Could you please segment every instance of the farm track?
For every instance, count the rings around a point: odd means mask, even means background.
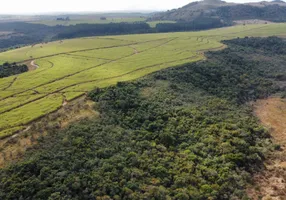
[[[108,61],[114,61],[111,59],[100,58],[96,57],[86,56],[74,54],[70,54],[68,53],[63,55],[67,55],[68,56],[76,59],[76,58],[80,59],[81,58],[85,58],[96,59]]]
[[[118,61],[125,58],[135,55],[134,53],[133,53],[126,56],[113,60],[107,62],[91,67],[81,70],[71,74],[69,74],[65,76],[61,77],[57,79],[55,79],[46,83],[38,85],[34,87],[30,88],[26,90],[21,91],[21,92],[10,95],[4,98],[0,99],[0,101],[2,101],[11,97],[16,96],[20,94],[24,93],[28,91],[30,91],[39,87],[46,86],[44,85],[50,84],[68,77],[78,74],[82,72],[87,71],[91,69],[93,69],[97,67],[104,66],[102,65],[108,64],[112,62]],[[65,53],[59,53],[61,54],[57,54],[41,57],[35,59],[39,59],[51,57],[59,55],[67,54]],[[166,40],[166,38],[161,39],[155,40],[145,41],[141,43],[135,43],[138,44],[142,44],[154,41]],[[87,50],[85,50],[73,51],[73,53],[79,52],[92,51],[89,49]],[[26,61],[22,61],[18,63],[28,62],[27,61],[27,59]],[[116,48],[114,47],[107,47],[110,48]],[[129,46],[127,45],[122,45],[125,46]],[[167,43],[162,44],[163,45]],[[30,60],[28,60],[28,61],[32,61]],[[0,114],[4,114],[2,113],[0,113]],[[102,48],[105,49],[107,48]],[[117,45],[116,47],[118,47]],[[99,49],[98,47],[97,49]],[[94,50],[93,48],[92,50]],[[148,48],[147,50],[149,50]]]
[[[120,77],[128,75],[141,70],[147,69],[153,67],[160,66],[160,65],[173,63],[178,61],[187,60],[197,57],[198,56],[191,56],[193,57],[182,58],[184,59],[174,60],[169,62],[159,63],[141,68],[135,70],[127,73],[112,77],[110,77],[102,79],[91,80],[73,84],[57,90],[46,94],[42,96],[22,104],[9,109],[4,111],[0,112],[0,114],[2,114],[6,113],[34,102],[53,94],[60,93],[62,90],[79,85],[87,83],[97,82],[116,78],[120,78]],[[136,52],[133,53],[128,55],[117,59],[88,68],[76,72],[57,79],[44,84],[39,85],[24,91],[22,91],[18,93],[4,98],[0,100],[1,101],[11,97],[16,96],[25,92],[29,91],[33,91],[37,94],[43,94],[35,91],[36,88],[44,86],[64,79],[80,73],[86,71],[108,64],[112,62],[118,61],[122,59],[130,57],[136,54]],[[139,53],[145,52],[150,50],[167,44],[177,39],[177,37],[169,40],[163,43],[150,48],[144,50]]]
[[[152,40],[141,42],[134,42],[134,43],[118,45],[105,47],[93,48],[79,50],[73,51],[63,52],[55,54],[48,55],[44,56],[37,57],[32,59],[23,60],[23,61],[16,62],[17,64],[21,64],[27,62],[38,59],[54,57],[55,56],[67,54],[74,53],[90,51],[94,50],[107,49],[119,47],[124,47],[132,45],[143,44],[145,43],[158,41],[162,40],[166,40],[168,38],[162,38],[160,39]]]
[[[67,75],[48,82],[14,94],[0,99],[2,101],[8,98],[16,96],[24,93],[28,91],[33,91],[37,94],[44,94],[34,91],[36,88],[44,86],[70,77],[75,75],[95,68],[101,66],[132,56],[136,54],[151,50],[151,49],[155,49],[161,46],[163,46],[177,39],[179,37],[174,37],[172,38],[163,38],[154,40],[150,40],[142,42],[135,42],[131,41],[127,44],[117,45],[106,47],[95,48],[85,49],[74,51],[65,52],[43,56],[18,62],[21,63],[38,59],[48,58],[59,55],[77,57],[84,57],[86,56],[76,55],[76,53],[102,49],[109,49],[119,47],[123,47],[127,46],[133,49],[134,53],[128,55],[114,60],[107,60],[107,62],[91,67]],[[79,85],[88,83],[97,82],[118,78],[146,69],[166,64],[170,64],[176,62],[186,60],[197,57],[205,51],[212,51],[221,49],[225,48],[225,45],[219,46],[221,47],[203,49],[196,51],[197,55],[190,57],[171,61],[162,63],[158,63],[153,65],[143,67],[126,73],[111,77],[100,79],[91,80],[75,83],[45,94],[42,96],[20,105],[0,113],[1,114],[8,112],[39,100],[53,94],[60,94],[64,95],[65,92],[78,92],[76,91],[67,91],[63,92],[63,90]],[[166,41],[160,44],[144,50],[139,52],[137,49],[132,47],[132,45],[137,45],[157,41]],[[212,35],[207,38],[197,37],[197,41],[202,43],[209,44],[210,42],[209,38],[219,36],[221,35]],[[255,28],[227,34],[230,35],[242,32],[249,32],[253,30],[265,28],[264,27]],[[99,59],[101,58],[87,57],[94,59]],[[80,92],[88,92],[86,91],[77,91]],[[164,40],[170,39],[167,41]],[[53,62],[52,65],[53,67]],[[8,87],[9,88],[12,86]]]
[[[6,91],[8,89],[14,84],[18,77],[16,76],[8,86],[2,89],[2,91]]]
[[[134,47],[130,46],[128,47],[132,49],[133,49],[134,53],[137,54],[140,52]]]
[[[62,92],[63,90],[79,85],[89,83],[94,83],[109,80],[122,77],[136,72],[161,65],[174,63],[180,61],[192,59],[198,57],[196,56],[191,56],[193,57],[182,58],[184,59],[175,60],[167,62],[160,63],[144,67],[128,72],[120,75],[106,78],[101,79],[97,79],[93,80],[85,81],[78,83],[72,84],[68,86],[66,86],[62,88],[49,93],[47,93],[42,96],[27,102],[5,111],[1,112],[0,113],[1,114],[3,114],[11,111],[18,108],[22,107],[26,105],[34,102],[49,96],[55,94],[62,94],[66,92],[75,92],[73,91],[68,91]],[[14,126],[12,127],[5,127],[1,129],[0,130],[1,131],[6,129],[9,128],[17,127],[18,126]],[[38,93],[41,94],[43,93]]]
[[[176,38],[173,38],[161,44],[147,49],[140,52],[150,51],[149,50],[157,48],[165,45],[177,39],[178,39],[178,37],[174,37]]]
[[[51,66],[47,68],[40,71],[35,72],[33,75],[39,74],[54,67],[54,63],[50,62],[52,61],[47,60],[47,62],[51,64]],[[1,98],[0,100],[1,102]]]
[[[35,67],[37,70],[39,67],[36,63],[35,65],[35,60],[34,60],[32,61],[31,62],[31,66]]]
[[[44,84],[39,85],[21,92],[11,95],[1,99],[0,101],[2,101],[11,97],[16,96],[20,94],[24,93],[28,91],[35,91],[36,88],[44,86],[55,82],[72,76],[88,70],[93,69],[97,67],[104,66],[102,65],[108,64],[112,62],[118,61],[122,59],[127,58],[131,56],[135,55],[135,51],[134,53],[128,55],[108,62],[104,63],[88,68],[78,71],[72,74],[67,75],[63,77],[59,78]],[[46,97],[50,95],[51,94],[58,93],[58,91],[53,91],[55,92],[48,93],[48,94],[34,99],[25,103],[14,107],[4,111],[0,112],[0,114],[3,114],[11,111],[24,106],[31,103]],[[173,39],[170,40],[157,46],[161,46],[166,44],[169,42],[175,40]],[[76,86],[78,83],[71,86],[69,86],[66,88]],[[143,52],[147,51],[153,48],[148,48],[150,49],[147,49]],[[87,83],[89,82],[88,80]],[[92,80],[91,82],[93,82]],[[82,84],[81,82],[80,84]]]
[[[128,40],[121,39],[113,38],[102,38],[98,37],[101,39],[109,40],[116,41],[129,42],[134,42],[136,41]],[[94,39],[92,37],[90,38],[82,38],[85,39]]]

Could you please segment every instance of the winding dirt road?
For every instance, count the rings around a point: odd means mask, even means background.
[[[33,62],[32,60],[30,64],[33,68],[34,66],[37,70],[39,67],[36,63],[35,65],[35,60],[33,60]]]

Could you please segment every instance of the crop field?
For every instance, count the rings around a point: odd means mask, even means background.
[[[94,19],[78,19],[67,21],[48,20],[44,20],[34,21],[28,22],[30,23],[37,24],[41,24],[49,26],[55,26],[59,25],[66,26],[81,24],[101,24],[116,23],[120,23],[124,22],[128,23],[139,22],[145,22],[150,25],[151,28],[155,28],[157,24],[162,23],[177,23],[174,21],[154,21],[146,22],[146,18],[142,18],[139,17],[135,18],[107,18],[106,20]]]
[[[204,52],[210,50],[218,50],[225,47],[220,41],[238,37],[253,36],[259,36],[286,35],[286,24],[270,24],[266,25],[259,25],[237,26],[207,31],[155,34],[128,35],[116,36],[94,37],[83,38],[39,44],[5,52],[0,54],[0,63],[7,62],[34,62],[40,67],[36,70],[18,75],[0,79],[0,137],[8,136],[19,130],[27,128],[27,124],[37,119],[62,107],[64,103],[80,96],[97,87],[105,87],[116,84],[117,82],[133,80],[161,69],[180,65],[185,63],[198,61],[204,59]]]
[[[51,20],[46,20],[32,21],[29,23],[39,24],[43,24],[49,26],[54,26],[59,25],[66,26],[80,24],[85,24],[83,23],[92,24],[100,24],[115,23],[119,23],[124,22],[128,23],[137,22],[141,22],[146,20],[145,18],[135,17],[133,18],[107,18],[106,20],[94,19],[73,19],[69,21]]]

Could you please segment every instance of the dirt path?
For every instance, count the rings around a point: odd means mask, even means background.
[[[46,83],[42,84],[36,86],[22,91],[15,94],[10,95],[5,97],[1,99],[0,100],[1,101],[2,101],[11,97],[17,95],[24,93],[45,85],[50,84],[63,79],[66,78],[67,78],[85,71],[96,68],[96,67],[100,67],[104,65],[108,64],[112,62],[118,61],[122,59],[130,57],[136,54],[135,51],[134,53],[124,56],[114,60],[110,60],[104,63],[94,66],[84,69],[78,71],[71,74],[69,74],[65,76],[52,80]],[[166,44],[178,38],[172,38],[172,39],[159,45],[155,47],[152,47],[141,52],[143,52],[148,51],[152,49]],[[59,54],[54,54],[56,55],[60,55],[65,54],[67,53],[63,53]],[[160,40],[155,40],[153,41],[158,41],[163,39],[158,39]],[[81,50],[77,52],[82,52]],[[143,42],[141,43],[145,43],[147,42]],[[46,57],[50,57],[52,56],[48,56]],[[26,61],[23,63],[27,62],[29,61]],[[1,114],[3,114],[3,112],[0,113]],[[149,67],[148,65],[147,69]],[[30,59],[29,62],[31,61]],[[125,44],[124,46],[126,46]],[[13,109],[15,109],[14,107]],[[6,110],[5,112],[7,112]]]
[[[4,91],[10,88],[14,83],[17,79],[19,77],[16,76],[10,83],[7,87],[3,88],[2,91]]]
[[[30,61],[21,62],[21,64],[23,64],[27,65],[29,71],[33,71],[39,68],[39,67],[36,63],[35,65],[35,60],[28,60]]]
[[[28,104],[29,104],[53,94],[60,93],[64,90],[74,86],[83,84],[87,83],[98,82],[107,80],[112,79],[119,78],[133,73],[136,72],[150,68],[158,66],[165,64],[169,64],[174,63],[180,61],[192,59],[197,57],[195,56],[191,56],[193,57],[182,58],[184,59],[175,60],[167,62],[160,63],[148,66],[143,67],[126,73],[115,76],[110,77],[106,78],[92,80],[84,81],[76,83],[69,85],[66,86],[52,92],[46,94],[40,97],[36,98],[24,103],[17,106],[11,108],[7,110],[0,112],[0,114],[3,114],[9,112],[13,110],[24,106]],[[37,87],[34,88],[27,91],[34,91]],[[97,66],[95,67],[101,66],[108,63],[106,63],[104,63]],[[5,130],[7,128],[6,126]],[[132,55],[134,55],[133,53]],[[130,56],[129,54],[128,56]],[[111,62],[107,62],[109,63]],[[71,76],[70,74],[69,76]],[[54,80],[53,82],[55,82]],[[2,98],[1,100],[3,100]],[[0,130],[1,132],[1,128]]]
[[[161,38],[159,39],[151,40],[140,42],[134,42],[127,44],[116,45],[104,47],[99,47],[86,49],[71,51],[63,52],[49,55],[37,57],[32,59],[23,60],[16,63],[19,64],[26,63],[32,61],[36,59],[48,58],[60,55],[75,53],[81,52],[85,52],[95,50],[106,49],[110,49],[118,47],[126,47],[126,46],[142,44],[152,42],[164,40],[168,39],[166,38]]]
[[[254,187],[252,186],[248,189],[248,193],[251,198],[255,200],[261,199],[266,200],[270,199],[277,200],[286,200],[286,99],[274,98],[268,98],[270,99],[260,100],[255,103],[254,110],[256,115],[260,120],[263,125],[269,129],[273,138],[273,142],[280,145],[281,147],[280,151],[276,151],[272,153],[266,161],[265,164],[266,169],[259,173],[254,176]]]
[[[34,60],[32,61],[31,62],[31,66],[35,67],[37,70],[39,67],[36,63],[35,65],[35,60]]]
[[[133,48],[134,54],[138,54],[139,52],[135,47],[131,46],[129,46],[132,50]]]

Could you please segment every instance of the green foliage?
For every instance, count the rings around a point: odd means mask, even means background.
[[[27,70],[28,72],[28,67],[25,65],[16,65],[15,63],[11,64],[7,63],[2,64],[4,65],[0,65],[0,78],[8,77],[14,75],[26,72]]]
[[[216,13],[221,19],[228,20],[236,20],[255,19],[259,19],[271,21],[276,22],[285,22],[286,20],[286,9],[285,5],[281,6],[276,4],[276,5],[257,6],[247,5],[226,6],[220,7],[217,9]]]
[[[197,87],[205,90],[214,95],[230,100],[234,100],[238,103],[242,103],[260,98],[266,97],[273,93],[284,90],[278,87],[278,85],[272,80],[281,81],[285,75],[284,60],[285,41],[276,37],[271,37],[267,38],[254,38],[236,39],[228,41],[224,41],[230,48],[215,52],[210,52],[206,55],[209,59],[205,62],[184,65],[186,66],[180,69],[182,74],[179,78],[175,76],[178,72],[174,69],[159,75],[159,79],[165,79],[165,76],[173,77],[176,82],[187,82],[191,83]],[[269,57],[275,56],[275,59],[266,59]]]
[[[259,170],[262,165],[263,155],[269,136],[265,129],[259,126],[258,121],[253,117],[250,109],[242,103],[248,100],[267,95],[274,84],[266,84],[261,87],[257,84],[252,84],[251,88],[254,92],[249,92],[249,84],[244,85],[245,80],[241,78],[241,74],[247,73],[251,81],[269,82],[265,72],[267,65],[246,65],[259,51],[262,58],[268,54],[259,50],[241,60],[240,56],[247,53],[247,48],[230,42],[229,49],[218,52],[209,53],[209,60],[172,69],[166,69],[137,81],[126,83],[120,82],[115,86],[104,89],[99,88],[93,91],[88,96],[97,103],[97,108],[101,114],[100,118],[75,124],[65,130],[51,134],[39,143],[30,153],[23,162],[18,163],[0,171],[0,199],[7,199],[175,199],[179,200],[190,199],[245,199],[244,188],[252,172]],[[241,91],[239,96],[236,91]]]
[[[229,44],[233,44],[238,45],[243,47],[254,48],[255,51],[259,50],[257,49],[265,51],[263,52],[272,55],[281,55],[286,54],[286,41],[281,38],[276,37],[272,36],[274,37],[262,38],[258,38],[248,37],[241,39],[243,38],[239,38],[229,41],[225,41],[225,43]]]
[[[186,31],[203,30],[222,27],[229,25],[224,23],[220,19],[216,18],[213,18],[201,17],[194,20],[192,22],[188,22],[168,23],[158,23],[156,26],[156,31],[159,32],[171,32]]]

